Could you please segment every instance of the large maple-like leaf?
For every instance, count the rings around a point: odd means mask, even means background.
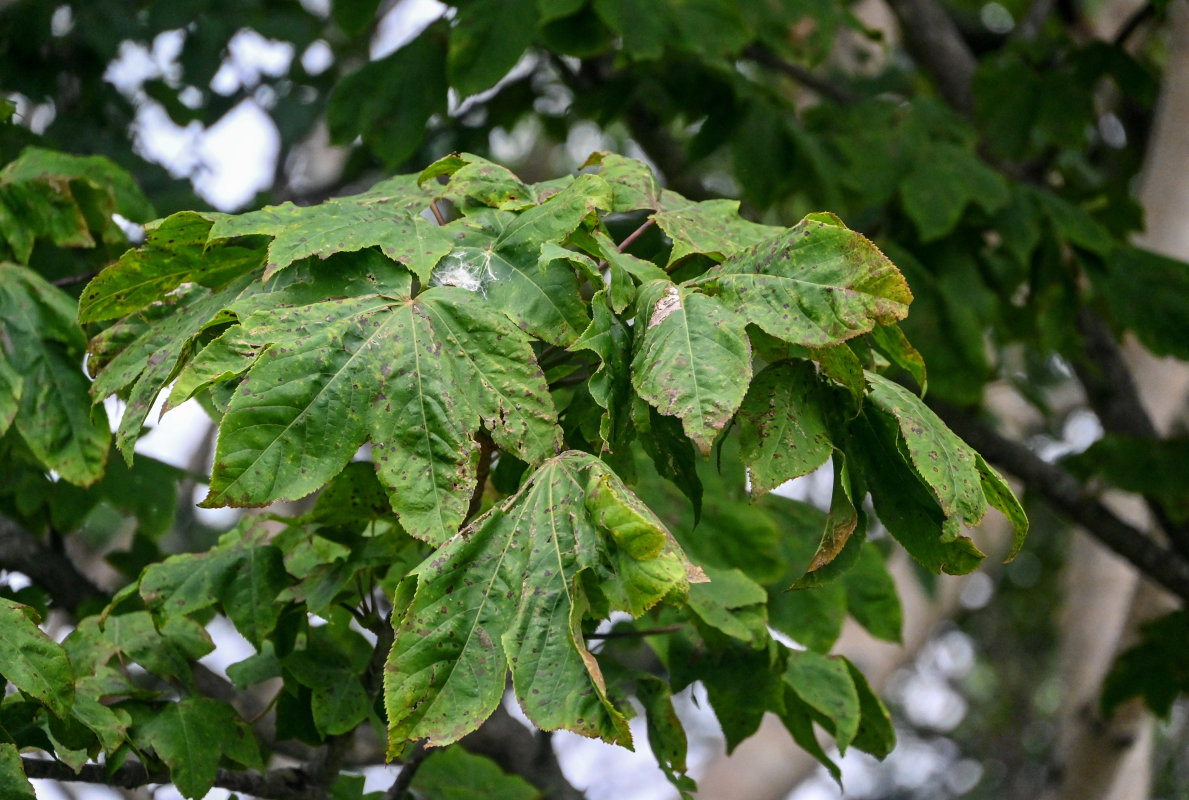
[[[329,200],[317,206],[301,207],[288,203],[234,216],[220,216],[210,231],[211,242],[244,235],[260,234],[272,237],[265,269],[265,280],[299,260],[315,255],[324,258],[337,252],[355,252],[375,245],[391,258],[405,264],[423,280],[427,280],[433,267],[453,245],[437,225],[418,215],[427,207],[432,195],[418,186],[415,175],[403,175],[383,181],[362,194]]]
[[[683,597],[690,582],[705,579],[685,558],[662,524],[595,456],[570,450],[544,463],[515,495],[472,524],[411,572],[398,591],[394,624],[396,635],[385,672],[385,698],[389,722],[390,756],[398,752],[405,741],[424,738],[433,746],[448,744],[477,728],[500,703],[509,669],[522,709],[535,724],[546,730],[565,729],[630,745],[631,737],[624,717],[609,701],[600,668],[582,638],[581,622],[589,604],[582,572],[597,584],[611,607],[638,614],[667,596]]]
[[[264,254],[257,248],[226,245],[208,253],[208,236],[213,223],[226,215],[186,211],[146,225],[147,238],[143,245],[124,254],[117,263],[105,269],[89,283],[79,300],[79,320],[84,323],[109,319],[126,315],[161,300],[184,283],[191,282],[216,287],[262,263]]]
[[[376,468],[407,531],[431,542],[443,542],[463,520],[474,485],[477,450],[472,438],[482,422],[498,445],[530,463],[538,463],[560,449],[561,439],[551,398],[526,336],[474,294],[456,287],[442,286],[426,290],[415,298],[372,294],[285,308],[259,310],[223,336],[237,336],[255,347],[250,369],[223,415],[207,505],[264,505],[275,500],[300,498],[321,487],[344,467],[362,444],[371,441]]]
[[[860,234],[848,229],[833,215],[814,213],[796,225],[738,253],[697,280],[697,284],[718,295],[722,302],[768,333],[789,343],[819,348],[835,344],[871,330],[875,324],[889,324],[905,318],[912,296],[904,277],[874,245]]]

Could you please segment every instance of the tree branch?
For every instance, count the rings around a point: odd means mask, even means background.
[[[404,759],[398,775],[386,794],[384,800],[402,800],[408,792],[417,771],[430,753],[423,741],[418,741]]]
[[[1034,0],[1013,34],[1013,38],[1022,41],[1027,41],[1035,39],[1043,29],[1056,4],[1055,0]]]
[[[1161,438],[1142,402],[1131,372],[1108,326],[1092,312],[1083,307],[1079,312],[1077,323],[1084,343],[1085,359],[1074,360],[1073,367],[1086,392],[1089,404],[1099,418],[1105,431],[1112,434],[1152,440]],[[1153,496],[1145,495],[1145,500],[1175,550],[1185,557],[1189,557],[1189,527],[1173,521],[1161,502]]]
[[[942,97],[957,110],[968,116],[975,110],[972,86],[977,60],[945,8],[936,0],[888,0],[888,4],[899,21],[901,32],[908,50],[934,81]]]
[[[1109,548],[1132,564],[1148,577],[1185,601],[1189,603],[1189,562],[1179,554],[1159,545],[1141,531],[1126,523],[1064,470],[1043,460],[1025,446],[1006,438],[974,415],[938,401],[929,403],[954,431],[989,460],[1020,479],[1057,509]]]
[[[270,800],[325,800],[325,789],[305,771],[293,767],[265,772],[218,770],[213,786]],[[103,765],[87,764],[77,773],[65,764],[57,761],[22,757],[22,765],[28,778],[99,784],[120,788],[131,789],[150,784],[168,784],[172,782],[167,771],[149,773],[140,763],[126,763],[109,776]]]
[[[558,764],[549,736],[543,733],[530,731],[507,712],[501,704],[490,718],[476,731],[463,738],[460,743],[467,751],[491,758],[506,771],[523,777],[543,792],[547,800],[584,800],[584,794],[570,784]]]
[[[1147,21],[1155,16],[1155,7],[1153,3],[1149,2],[1141,6],[1128,18],[1115,35],[1113,43],[1118,46],[1124,46],[1133,34]]]
[[[98,275],[98,270],[64,277],[52,281],[52,285],[59,288],[65,288],[76,285],[89,282]]]
[[[786,61],[761,44],[753,43],[745,48],[743,55],[761,65],[770,69],[781,73],[815,92],[840,104],[852,104],[858,102],[859,96],[845,88],[834,84],[816,75],[809,70],[799,65]]]
[[[76,617],[79,607],[89,602],[105,604],[111,596],[82,573],[66,554],[54,549],[6,516],[0,514],[0,568],[20,572],[50,591],[55,605],[62,607]]]

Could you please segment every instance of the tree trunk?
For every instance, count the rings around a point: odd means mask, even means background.
[[[1062,708],[1054,786],[1049,796],[1055,800],[1142,800],[1150,795],[1153,719],[1137,700],[1124,705],[1107,721],[1099,714],[1097,700],[1105,674],[1116,656],[1135,640],[1139,624],[1171,608],[1167,595],[1149,583],[1140,581],[1131,567],[1083,535],[1076,538],[1067,571],[1067,606],[1063,621],[1062,648],[1065,697]],[[1176,258],[1189,260],[1189,187],[1179,166],[1189,159],[1189,4],[1181,0],[1173,5],[1168,65],[1138,197],[1146,213],[1147,229],[1137,244]],[[1183,413],[1189,391],[1189,367],[1173,359],[1158,359],[1130,340],[1124,351],[1144,404],[1158,432],[1166,435]],[[1138,526],[1150,530],[1154,525],[1138,497],[1110,497],[1112,508]],[[1133,3],[1114,4],[1119,20],[1126,19]]]

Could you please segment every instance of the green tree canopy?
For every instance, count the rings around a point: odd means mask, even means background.
[[[404,765],[386,797],[576,797],[540,732],[564,730],[651,752],[678,793],[695,792],[673,695],[700,684],[731,750],[754,734],[768,712],[838,780],[837,757],[852,747],[883,759],[895,744],[891,715],[864,673],[834,647],[848,615],[876,639],[900,642],[904,612],[888,564],[906,554],[925,586],[1030,552],[1033,562],[1060,563],[1062,523],[1077,523],[1182,604],[1189,596],[1184,447],[1147,416],[1120,346],[1128,334],[1154,354],[1185,358],[1189,318],[1182,263],[1133,244],[1144,217],[1132,190],[1165,76],[1166,4],[1146,4],[1110,37],[1093,32],[1102,12],[1074,3],[888,1],[889,26],[844,2],[459,2],[390,52],[383,32],[408,4],[373,1],[48,4],[18,0],[0,9],[0,385],[0,576],[0,633],[0,674],[10,687],[0,706],[0,782],[25,799],[42,776],[128,787],[169,781],[187,798],[218,787],[262,798],[362,797],[361,767],[393,759]],[[241,213],[210,209],[183,174],[146,159],[154,114],[200,131],[245,102],[267,112],[279,140],[274,184]],[[1146,624],[1105,683],[1103,714],[1136,695],[1165,715],[1185,685],[1183,609]],[[990,398],[1010,388],[1043,434],[1060,432],[1059,389],[1077,385],[1106,435],[1087,452],[1055,463],[1032,451]],[[152,410],[193,400],[213,419],[213,454],[181,469],[136,452]],[[215,617],[227,618],[255,651],[219,676],[203,666]],[[250,31],[287,48],[287,66],[245,70],[233,42]],[[1097,496],[1104,485],[1140,495],[1160,530],[1142,531]],[[822,508],[769,491],[820,469],[833,481]],[[196,487],[203,507],[251,508],[227,531],[205,527],[192,509]],[[992,508],[1007,521],[1007,542],[975,530]],[[112,71],[137,51],[152,56],[134,81]],[[539,731],[507,728],[506,692]],[[107,560],[108,577],[73,559],[82,547]],[[1006,589],[994,604],[1006,620],[1023,600]],[[1020,494],[1043,525],[1031,536]]]

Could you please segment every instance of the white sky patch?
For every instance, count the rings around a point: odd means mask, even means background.
[[[194,179],[195,188],[203,197],[222,210],[239,209],[250,203],[257,193],[272,185],[281,142],[279,132],[271,117],[254,100],[244,100],[206,131],[199,145],[200,168]]]
[[[370,47],[370,55],[373,60],[378,60],[390,54],[414,39],[427,27],[446,13],[447,7],[436,0],[404,0],[397,3],[382,19],[378,25]]]
[[[154,101],[145,101],[138,109],[133,128],[133,140],[134,150],[145,159],[162,165],[175,177],[191,176],[200,165],[199,150],[204,131],[199,121],[192,121],[183,127],[174,122],[162,106]]]
[[[154,62],[149,49],[139,42],[125,41],[120,43],[117,58],[108,64],[104,74],[104,79],[115,86],[122,94],[131,95],[147,80],[157,74],[157,66]]]
[[[567,778],[591,800],[645,800],[674,796],[673,789],[657,766],[647,739],[646,720],[642,714],[629,721],[632,737],[637,744],[636,752],[600,741],[589,739],[567,731],[558,731],[553,734],[553,746]]]
[[[300,0],[302,7],[309,12],[324,19],[329,16],[331,4],[331,0]]]
[[[581,122],[572,126],[568,132],[564,148],[569,160],[575,164],[582,164],[594,152],[602,150],[616,150],[615,143],[600,127],[590,122]]]
[[[145,422],[151,429],[136,443],[135,452],[161,461],[179,468],[188,468],[192,461],[196,448],[200,445],[211,420],[195,400],[189,400],[160,417],[160,411],[169,393],[168,389],[161,393],[147,417]],[[108,398],[105,402],[113,429],[117,424],[124,405],[113,398]],[[112,412],[116,404],[121,408],[118,412]]]
[[[228,56],[211,80],[210,89],[226,97],[241,88],[254,88],[265,76],[278,77],[288,72],[295,55],[295,49],[291,43],[267,38],[252,29],[240,29],[228,43]]]
[[[51,34],[56,37],[63,37],[70,33],[74,26],[74,20],[72,10],[69,5],[61,5],[55,9],[51,18]]]
[[[256,654],[256,650],[247,639],[242,636],[231,621],[222,615],[216,615],[206,627],[215,646],[213,651],[199,659],[201,663],[222,677],[227,677],[226,671],[229,666],[244,660]]]
[[[156,36],[150,47],[140,42],[127,41],[121,42],[117,58],[110,62],[104,74],[104,79],[115,86],[120,92],[130,97],[134,96],[147,81],[162,78],[172,87],[180,84],[182,69],[178,60],[185,41],[185,32],[178,29],[162,32]]]
[[[332,65],[334,58],[330,45],[324,40],[318,39],[311,43],[303,52],[300,58],[301,66],[308,75],[315,76],[322,73]]]

